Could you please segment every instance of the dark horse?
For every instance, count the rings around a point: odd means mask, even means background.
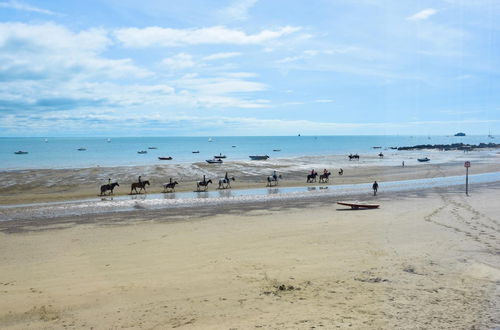
[[[142,193],[141,192],[143,189],[145,193],[147,192],[145,186],[148,185],[149,187],[150,183],[149,180],[144,180],[146,181],[136,182],[131,184],[131,190],[130,194],[132,194],[132,191],[135,191],[136,195],[138,193]],[[139,190],[139,192],[137,192],[137,188],[141,188]]]
[[[360,158],[358,154],[354,154],[354,155],[351,154],[347,157],[349,157],[349,160],[357,159],[358,161],[359,159]]]
[[[179,183],[176,181],[172,181],[174,182],[171,182],[163,184],[164,190],[164,192],[168,192],[167,190],[171,191],[169,192],[175,191],[175,186]]]
[[[306,181],[307,183],[312,182],[316,182],[317,172],[312,173],[314,174],[309,174],[307,175],[307,179]]]
[[[116,186],[119,186],[118,182],[114,182],[114,183],[102,185],[100,188],[100,192],[101,190],[100,196],[102,196],[106,193],[105,192],[109,190],[109,195],[113,194],[113,191]]]
[[[329,181],[329,177],[331,174],[330,172],[326,172],[326,173],[320,175],[319,180],[319,182],[327,182]]]
[[[197,191],[200,191],[200,187],[204,187],[204,190],[207,190],[209,184],[213,182],[212,181],[210,178],[208,181],[202,180],[204,181],[198,181],[197,184]]]

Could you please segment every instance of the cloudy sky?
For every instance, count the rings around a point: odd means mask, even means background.
[[[0,0],[0,136],[93,136],[270,135],[423,134],[450,134],[462,131],[472,134],[500,134],[500,0],[391,1],[363,0],[232,0],[228,1],[94,0],[78,1],[56,0]]]

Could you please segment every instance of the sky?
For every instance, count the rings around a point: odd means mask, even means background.
[[[500,134],[500,1],[494,0],[407,0],[236,0],[226,1],[94,0],[78,1],[56,0],[0,0],[0,136],[211,136],[284,135],[447,135],[462,131],[468,134]]]

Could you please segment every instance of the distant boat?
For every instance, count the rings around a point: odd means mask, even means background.
[[[397,150],[399,148],[397,147],[390,147],[390,149]]]
[[[212,142],[213,141],[212,138],[208,138],[208,142]]]
[[[76,149],[79,151],[86,151],[87,149],[82,147],[80,148]]]
[[[167,157],[158,157],[159,160],[172,160],[173,158],[169,156]]]
[[[282,150],[280,149],[273,149],[274,152],[279,152]]]
[[[218,156],[214,156],[214,159],[222,159],[226,158],[226,155],[222,155],[221,152]]]
[[[251,155],[253,156],[249,156],[251,160],[268,160],[266,159],[271,158],[267,155]]]
[[[14,152],[14,154],[28,154],[28,152],[26,151],[18,151]]]
[[[457,133],[453,136],[466,136],[466,134],[462,132],[458,132],[460,133]]]
[[[431,160],[427,157],[423,158],[418,158],[417,160],[420,162],[427,162]]]
[[[219,164],[223,163],[222,159],[210,159],[205,161],[210,164],[219,163]]]
[[[200,151],[192,151],[193,155],[195,153],[200,153]]]
[[[111,141],[110,137],[109,139],[108,137],[107,142],[110,143]]]
[[[155,149],[159,149],[156,147],[148,147],[148,149],[152,150]]]
[[[489,131],[488,138],[492,139],[496,138],[492,135],[491,136],[491,131]]]
[[[47,143],[48,143],[48,139],[44,139],[44,142]]]
[[[236,148],[237,146],[236,145],[232,145],[232,148]]]
[[[376,149],[380,149],[383,147],[379,146],[374,146],[371,148]]]
[[[138,154],[147,154],[147,151],[145,150],[140,150],[142,151],[137,151]]]

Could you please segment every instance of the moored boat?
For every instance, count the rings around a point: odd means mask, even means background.
[[[198,151],[192,151],[193,155],[195,153],[200,153],[200,151],[196,150]]]
[[[22,150],[14,152],[14,154],[28,154],[28,152],[26,151],[20,151]]]
[[[137,151],[138,154],[145,154],[148,152],[145,150],[140,150],[142,151]]]
[[[226,155],[218,154],[220,155],[214,156],[214,159],[222,159],[226,158]]]
[[[205,161],[208,163],[211,164],[217,163],[219,164],[223,163],[222,159],[210,159]]]
[[[82,147],[80,148],[76,149],[79,151],[86,151],[87,149]]]
[[[158,157],[159,160],[170,160],[174,159],[170,156],[166,157]]]
[[[431,160],[427,157],[423,158],[418,158],[417,160],[420,162],[427,162]]]
[[[271,158],[267,155],[252,155],[250,156],[249,156],[251,160],[268,160],[266,159]]]

